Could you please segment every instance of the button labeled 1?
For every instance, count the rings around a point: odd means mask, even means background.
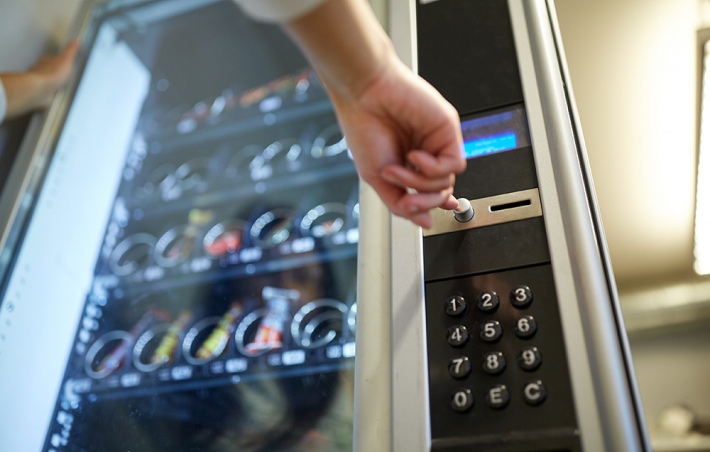
[[[447,299],[445,304],[445,308],[446,312],[449,316],[458,316],[464,313],[466,309],[466,302],[464,298],[460,296],[452,296]]]
[[[453,396],[451,402],[451,406],[455,411],[460,412],[465,412],[469,410],[474,404],[474,398],[472,394],[470,389],[459,389]]]

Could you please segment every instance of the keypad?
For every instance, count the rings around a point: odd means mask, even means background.
[[[506,370],[508,362],[504,353],[513,344],[518,351],[510,353],[517,363],[518,372],[523,371],[529,376],[539,369],[542,363],[542,354],[536,345],[527,345],[523,342],[533,338],[538,330],[537,320],[530,314],[523,314],[520,310],[527,308],[531,305],[533,297],[531,288],[526,285],[514,286],[510,291],[509,308],[500,312],[516,313],[512,319],[508,316],[497,317],[501,302],[495,290],[484,290],[475,294],[475,304],[476,310],[467,312],[467,299],[460,295],[451,295],[445,301],[445,312],[448,317],[458,319],[447,328],[447,341],[450,346],[464,353],[449,360],[448,371],[452,379],[470,381],[483,375],[495,378],[505,378],[506,372],[515,372]],[[501,381],[491,385],[479,395],[485,399],[485,405],[488,409],[503,410],[510,404],[512,398],[517,397],[530,406],[541,405],[547,399],[547,390],[541,380],[523,381],[524,385],[514,387],[512,393],[510,387]],[[450,406],[452,410],[461,413],[466,413],[474,407],[475,396],[471,388],[458,388],[450,397]],[[470,356],[477,354],[471,347],[481,347],[484,343],[488,347],[503,347],[499,350],[489,350],[484,352],[479,361],[483,374],[474,373]],[[478,323],[480,343],[477,339],[472,342],[469,329]],[[505,340],[505,331],[508,327],[512,332],[511,336]],[[471,317],[480,319],[480,322],[471,322]]]

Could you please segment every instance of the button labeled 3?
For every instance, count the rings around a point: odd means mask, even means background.
[[[512,305],[518,309],[522,309],[528,307],[533,300],[533,296],[532,292],[528,286],[519,286],[511,291],[510,296],[510,300]]]

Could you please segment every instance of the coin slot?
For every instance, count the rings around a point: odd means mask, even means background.
[[[526,200],[518,201],[514,202],[491,206],[489,207],[489,211],[493,212],[511,209],[527,206],[530,206],[532,202],[529,198]]]

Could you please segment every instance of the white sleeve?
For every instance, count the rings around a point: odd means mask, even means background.
[[[305,14],[325,0],[235,0],[239,4],[246,13],[254,19],[267,22],[285,22],[296,18]]]
[[[2,123],[5,117],[7,109],[7,98],[5,90],[1,79],[0,81],[0,123]]]

